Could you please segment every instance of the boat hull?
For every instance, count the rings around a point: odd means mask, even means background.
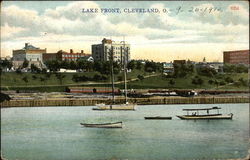
[[[85,127],[96,128],[122,128],[122,122],[117,122],[113,123],[107,123],[97,124],[93,124],[81,123],[79,123]]]
[[[171,120],[173,118],[171,117],[162,117],[156,116],[158,117],[144,117],[145,120]]]
[[[95,105],[98,107],[94,108],[92,109],[94,110],[135,110],[135,106],[137,105],[134,104],[119,104],[115,105]]]
[[[177,115],[178,118],[185,120],[208,120],[223,119],[231,119],[233,118],[233,114],[228,114],[230,115],[202,115],[198,116],[197,114],[197,116],[185,115],[179,116]]]

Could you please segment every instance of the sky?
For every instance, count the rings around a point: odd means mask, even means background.
[[[103,38],[113,39],[115,41],[122,41],[124,38],[131,46],[131,59],[146,59],[161,62],[169,62],[178,59],[183,59],[195,61],[202,61],[205,56],[207,61],[223,62],[223,51],[249,49],[249,1],[1,1],[1,57],[12,56],[12,50],[24,48],[24,43],[29,43],[37,47],[43,48],[47,48],[47,52],[52,53],[56,52],[60,50],[68,51],[72,49],[76,52],[83,50],[87,53],[91,53],[91,45],[100,43]],[[142,8],[146,12],[132,12]],[[109,12],[104,13],[105,9],[119,12]],[[98,12],[88,12],[92,9]]]

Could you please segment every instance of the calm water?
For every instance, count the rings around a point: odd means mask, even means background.
[[[246,157],[249,147],[249,104],[218,104],[217,106],[222,107],[222,113],[234,113],[234,120],[202,120],[198,121],[188,120],[181,120],[174,116],[183,113],[181,109],[188,108],[211,107],[215,105],[147,105],[138,106],[136,111],[92,111],[90,107],[67,107],[7,108],[1,109],[1,149],[4,157],[10,160],[57,160],[114,159],[144,160],[187,159],[213,159],[236,158]],[[111,129],[85,128],[80,126],[80,122],[92,123],[101,122],[112,122],[115,121],[123,121],[124,125],[122,129]],[[144,120],[144,116],[173,116],[173,120]]]

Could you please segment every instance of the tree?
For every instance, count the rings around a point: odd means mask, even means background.
[[[208,79],[208,82],[211,86],[214,82],[214,81],[210,79],[209,81]]]
[[[75,61],[70,61],[69,65],[70,63],[70,69],[75,70],[73,69],[77,69],[77,65]]]
[[[127,68],[132,70],[135,69],[137,64],[135,60],[132,60],[128,63]]]
[[[28,80],[27,76],[23,77],[22,79],[26,84],[27,86]]]
[[[143,80],[144,78],[144,76],[143,75],[139,75],[136,77],[140,80]]]
[[[233,83],[235,81],[230,77],[226,77],[225,80],[227,83]]]
[[[236,69],[235,69],[237,73],[248,73],[248,67],[242,64],[240,64],[236,66]]]
[[[69,62],[70,61],[65,60],[63,61],[61,61],[60,64],[60,68],[70,69],[70,65],[71,66]]]
[[[247,86],[248,82],[247,84],[247,80],[242,79],[244,78],[239,78],[239,82],[244,86]]]
[[[32,75],[33,80],[36,80],[37,78],[37,76],[36,75]]]
[[[25,59],[22,65],[22,68],[27,68],[29,63],[30,62],[26,59]]]
[[[203,83],[204,82],[202,78],[198,76],[194,76],[196,77],[192,79],[192,84],[196,85],[200,85],[200,87]]]
[[[7,60],[8,59],[3,59],[5,60],[0,60],[0,68],[2,69],[6,68],[11,69],[13,65],[12,62]]]
[[[213,68],[206,67],[202,67],[198,69],[197,68],[197,72],[200,76],[201,75],[209,77],[215,77],[213,76],[217,74],[217,73],[215,69]]]
[[[56,76],[59,81],[60,81],[60,86],[61,84],[62,86],[63,80],[66,76],[60,73],[57,73]]]
[[[169,81],[169,85],[173,86],[175,83],[174,79],[170,79]]]
[[[94,75],[93,78],[94,81],[98,81],[102,80],[102,75],[97,73],[97,74]]]
[[[21,69],[20,68],[16,69],[15,73],[16,72],[18,74],[22,74]]]
[[[40,73],[41,71],[41,69],[36,66],[37,65],[31,64],[31,72],[34,73]]]
[[[95,61],[93,65],[93,69],[96,71],[101,72],[101,71],[103,67],[103,63],[102,63],[99,61]]]
[[[143,65],[141,61],[136,61],[136,69],[141,70],[143,67]]]
[[[40,77],[40,81],[44,83],[45,86],[45,80],[46,80],[44,77]]]
[[[58,71],[60,67],[59,61],[56,60],[53,60],[45,62],[46,65],[48,69],[52,72]]]

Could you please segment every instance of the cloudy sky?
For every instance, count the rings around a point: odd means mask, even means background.
[[[67,51],[72,48],[76,52],[83,50],[88,53],[91,53],[91,44],[99,44],[104,37],[111,38],[116,41],[121,41],[123,38],[131,44],[131,57],[135,59],[151,59],[155,61],[171,61],[174,59],[188,59],[196,61],[201,61],[205,56],[208,61],[223,61],[222,52],[226,50],[234,50],[249,49],[249,3],[246,1],[188,1],[184,2],[178,1],[159,1],[155,2],[151,1],[124,2],[104,1],[70,1],[58,1],[54,2],[44,1],[41,2],[37,1],[5,1],[1,3],[1,57],[12,55],[12,50],[23,48],[25,42],[28,42],[37,47],[46,48],[48,52],[55,52],[61,49]],[[154,13],[131,13],[125,12],[136,8],[149,9],[156,9],[160,12]],[[108,9],[115,8],[119,8],[119,13],[102,13],[101,9]],[[86,11],[91,8],[97,9],[98,13],[83,13],[83,9]]]

